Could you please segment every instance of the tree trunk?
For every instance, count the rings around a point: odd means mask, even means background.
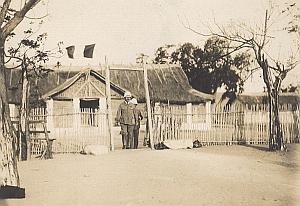
[[[283,143],[283,135],[280,123],[279,116],[279,112],[278,95],[278,91],[277,91],[274,89],[273,91],[269,92],[268,96],[269,100],[269,144],[269,149],[272,150],[270,151],[283,149],[284,144]]]
[[[263,79],[265,84],[267,88],[269,104],[269,149],[270,151],[283,149],[284,146],[283,141],[283,134],[281,128],[279,117],[279,100],[278,102],[279,92],[282,80],[285,76],[285,75],[280,76],[282,75],[275,76],[275,80],[273,80],[272,75],[272,73],[268,64],[268,62],[264,57],[264,56],[259,53],[259,57],[258,61],[263,71]]]
[[[3,185],[20,186],[19,177],[17,166],[16,143],[16,137],[10,118],[9,111],[9,107],[7,97],[7,93],[5,81],[4,51],[4,47],[5,41],[0,37],[1,41],[0,42],[0,132],[0,186]]]
[[[30,86],[29,82],[27,78],[27,73],[26,68],[22,68],[22,99],[20,113],[20,118],[21,138],[21,160],[25,160],[30,159],[31,153],[31,142],[29,132],[29,107],[28,109],[29,101],[29,92]]]

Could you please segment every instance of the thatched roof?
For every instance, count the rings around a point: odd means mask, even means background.
[[[181,103],[192,102],[197,103],[203,102],[214,99],[213,95],[206,94],[193,89],[189,84],[186,76],[182,69],[177,65],[147,65],[149,84],[149,90],[150,98],[155,101],[175,103]],[[120,68],[120,66],[111,66],[112,69],[110,73],[110,77],[111,81],[118,85],[135,94],[140,101],[145,101],[144,78],[143,71],[131,71],[125,70],[125,69],[129,67],[125,67],[124,70],[113,70],[115,68]],[[103,70],[98,71],[102,74],[104,74]]]
[[[257,94],[247,94],[249,95],[244,94],[240,95],[237,97],[237,101],[242,102],[240,103],[251,105],[264,104],[268,104],[268,97],[266,93],[261,93]],[[281,93],[279,96],[279,104],[281,105],[288,104],[292,105],[296,105],[300,104],[300,95],[295,93]]]
[[[199,103],[214,99],[214,96],[194,90],[189,84],[186,75],[178,65],[147,65],[148,73],[150,98],[155,101],[175,103],[187,103],[185,102]],[[104,76],[105,71],[103,65],[98,67],[87,68],[77,67],[62,67],[49,73],[43,78],[37,79],[32,88],[36,87],[41,96],[45,96],[47,93],[51,95],[49,92],[55,92],[71,85],[81,74],[89,69],[103,81],[105,81]],[[126,90],[130,91],[137,97],[140,102],[144,102],[145,100],[144,82],[143,77],[143,71],[127,71],[128,68],[142,68],[137,65],[123,66],[125,65],[110,65],[111,70],[110,73],[111,82],[114,88],[119,88],[119,92]],[[7,72],[7,79],[9,87],[16,88],[9,93],[10,97],[12,94],[11,102],[20,102],[20,99],[21,95],[14,95],[15,94],[20,94],[20,84],[18,84],[21,76],[20,70],[15,70]],[[122,70],[113,70],[116,68],[117,68]]]

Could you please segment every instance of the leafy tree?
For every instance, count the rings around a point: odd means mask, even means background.
[[[250,55],[246,52],[238,54],[234,56],[228,54],[228,51],[231,46],[229,41],[216,37],[212,37],[207,40],[203,48],[194,45],[190,43],[186,43],[180,46],[169,55],[168,50],[170,46],[157,48],[155,55],[154,63],[179,63],[186,74],[192,87],[200,91],[212,94],[216,93],[217,89],[224,86],[226,90],[223,97],[229,97],[231,101],[236,97],[236,93],[242,92],[243,86],[242,72],[244,68],[249,67],[250,63]]]
[[[206,37],[208,36],[220,38],[232,42],[232,47],[227,54],[230,55],[234,52],[239,51],[251,51],[255,58],[255,61],[263,75],[262,76],[267,89],[269,106],[269,150],[280,150],[285,148],[285,144],[283,140],[283,134],[279,119],[279,115],[278,98],[282,82],[285,78],[288,72],[295,68],[299,61],[299,56],[300,46],[299,42],[300,38],[300,29],[299,25],[300,16],[299,11],[300,11],[295,2],[290,2],[283,5],[276,4],[271,2],[268,8],[265,10],[264,21],[254,25],[247,23],[232,22],[228,27],[217,25],[218,24],[209,26],[210,34],[204,34],[199,32],[189,26],[185,26],[189,29],[198,34]],[[287,49],[284,52],[283,48]]]
[[[7,97],[7,88],[5,82],[5,45],[6,41],[13,33],[15,29],[23,20],[28,12],[38,4],[42,0],[28,0],[19,10],[15,10],[11,8],[11,0],[4,0],[0,12],[0,126],[1,130],[0,137],[0,185],[6,185],[19,186],[20,184],[18,170],[17,166],[16,145],[16,136],[10,119],[9,112],[9,107]]]
[[[167,45],[160,47],[156,50],[155,55],[155,59],[154,57],[153,63],[157,64],[161,64],[168,63],[169,61],[170,55],[168,51],[168,49],[172,48],[176,45]]]
[[[49,56],[52,52],[43,48],[44,42],[47,38],[47,34],[45,33],[36,36],[31,28],[24,31],[25,35],[20,42],[15,45],[8,47],[8,51],[6,55],[7,59],[6,63],[14,62],[18,65],[7,69],[14,69],[19,68],[22,72],[21,80],[20,82],[22,86],[22,95],[20,113],[20,133],[18,136],[22,138],[17,139],[23,143],[18,145],[22,145],[22,147],[18,147],[18,150],[17,150],[21,160],[26,160],[30,155],[30,144],[31,144],[29,132],[29,114],[30,106],[35,105],[39,103],[38,89],[30,87],[35,86],[35,82],[40,78],[44,77],[50,70],[44,67],[44,64],[49,60]]]

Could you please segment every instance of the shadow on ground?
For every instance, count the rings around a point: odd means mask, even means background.
[[[299,148],[299,144],[287,144],[287,150],[285,151],[270,151],[268,147],[268,145],[258,145],[244,144],[246,145],[241,145],[248,148],[253,148],[253,149],[265,152],[267,152],[268,155],[263,158],[265,158],[269,159],[271,163],[289,168],[291,168],[295,169],[299,168],[299,153],[300,155]],[[273,158],[277,156],[279,157],[275,158]]]
[[[262,151],[270,152],[269,147],[268,149],[268,145],[258,145],[246,144],[242,144],[244,145],[240,145],[242,146],[255,149]]]

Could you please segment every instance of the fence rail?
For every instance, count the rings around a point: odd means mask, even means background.
[[[199,112],[186,113],[186,108],[183,106],[175,107],[163,106],[153,114],[154,145],[160,143],[166,140],[183,140],[187,139],[200,141],[204,145],[225,145],[246,143],[249,144],[264,144],[268,143],[269,131],[268,114],[268,107],[265,105],[258,105],[252,106],[235,104],[229,107],[216,107],[211,113]],[[300,134],[300,113],[299,106],[284,105],[280,109],[280,119],[285,143],[294,143],[299,142]]]
[[[98,144],[105,145],[109,146],[110,141],[109,140],[107,124],[107,114],[103,111],[92,109],[83,109],[78,113],[68,113],[53,115],[48,115],[45,108],[36,108],[31,110],[30,116],[30,120],[42,120],[46,122],[48,131],[49,131],[49,136],[51,139],[55,139],[52,146],[53,152],[58,153],[76,153],[81,152],[86,145],[93,144]],[[46,147],[46,142],[43,140],[44,134],[40,133],[36,133],[32,132],[31,135],[32,146],[31,150],[33,155],[37,155],[41,153]],[[43,129],[41,124],[33,124],[29,127],[31,131]]]

